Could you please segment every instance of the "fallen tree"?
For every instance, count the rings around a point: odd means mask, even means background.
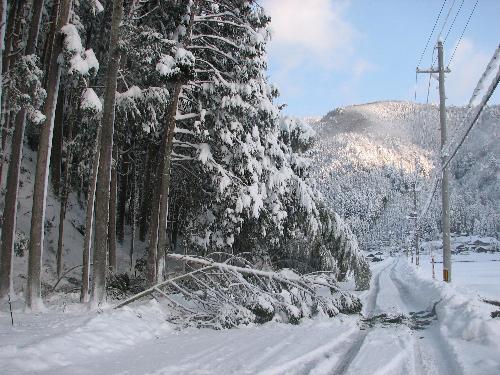
[[[181,275],[173,277],[119,303],[115,308],[119,308],[150,295],[169,306],[169,320],[180,324],[201,327],[211,327],[216,329],[229,328],[242,324],[261,323],[273,320],[297,324],[301,319],[320,315],[334,316],[340,313],[358,313],[361,309],[361,304],[358,298],[352,294],[342,290],[335,284],[335,280],[329,272],[319,272],[307,275],[300,275],[288,269],[277,272],[254,269],[244,258],[232,256],[222,263],[206,258],[170,254],[166,256],[172,260],[182,262],[190,271]]]

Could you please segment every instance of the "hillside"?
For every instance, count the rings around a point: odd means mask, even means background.
[[[364,248],[379,245],[402,245],[408,242],[412,223],[406,218],[413,210],[413,187],[416,181],[417,212],[425,202],[433,169],[437,165],[440,140],[438,108],[434,105],[426,105],[407,102],[377,102],[335,109],[313,125],[318,133],[316,148],[313,153],[316,178],[324,195],[336,211],[347,220]],[[500,122],[500,106],[492,106],[486,110],[478,124],[473,129],[451,165],[452,217],[452,231],[459,233],[486,235],[498,237],[499,229],[498,199],[500,195],[500,188],[498,183],[500,147],[498,143],[498,126]],[[425,221],[425,231],[429,240],[438,234],[440,215],[439,199],[435,199]],[[459,126],[465,113],[465,108],[451,107],[448,111],[449,137],[457,137]]]

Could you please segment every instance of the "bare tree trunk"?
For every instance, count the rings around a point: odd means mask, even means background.
[[[155,154],[155,150],[151,147],[150,147],[147,154],[145,164],[145,174],[142,186],[142,199],[140,213],[140,220],[139,237],[140,241],[145,241],[148,230],[149,216],[151,209],[151,199],[147,198],[152,196],[151,195],[154,190],[151,187],[151,182],[153,178],[156,165]]]
[[[68,206],[68,199],[71,180],[71,176],[69,172],[72,158],[70,147],[66,147],[66,161],[64,164],[64,177],[61,195],[61,204],[59,212],[59,235],[57,243],[57,250],[56,254],[57,262],[57,277],[60,278],[64,267],[64,221],[66,218],[66,210]],[[69,104],[70,102],[70,114],[68,124],[67,145],[69,145],[73,138],[73,122],[79,117],[80,111],[80,103],[77,108],[76,115],[75,117],[72,113],[73,95],[70,95]],[[61,142],[63,137],[63,129],[61,125]],[[62,155],[61,156],[60,164],[63,156]],[[64,95],[64,91],[60,94]],[[61,144],[61,152],[63,148]]]
[[[12,286],[11,276],[12,274],[12,257],[13,237],[10,241],[5,250],[3,245],[6,240],[2,238],[2,247],[0,255],[0,298],[2,298],[9,293]],[[5,33],[7,17],[7,0],[1,0],[0,3],[0,78],[2,74],[3,62],[3,55],[5,48]],[[12,228],[6,228],[4,219],[2,230],[2,236],[3,238],[6,231],[12,231]],[[0,162],[0,187],[1,189],[2,174],[3,156]],[[2,106],[2,89],[3,85],[0,81],[0,107]],[[4,216],[9,209],[12,210],[12,207],[4,207]],[[1,108],[0,109],[0,123],[3,112]],[[11,227],[13,224],[15,232],[15,223],[11,223],[10,222]]]
[[[121,164],[120,183],[119,195],[117,211],[117,237],[119,242],[123,244],[124,236],[125,223],[126,207],[126,201],[128,196],[129,180],[129,157],[128,152],[122,152]]]
[[[62,169],[62,165],[63,133],[64,112],[65,102],[65,93],[63,88],[61,88],[61,92],[58,98],[56,109],[55,117],[54,130],[54,135],[52,143],[52,149],[50,166],[51,168],[51,179],[55,195],[59,195],[60,191],[61,177]]]
[[[110,40],[110,51],[104,98],[104,105],[102,123],[100,146],[100,157],[96,187],[96,226],[94,251],[93,272],[92,304],[96,305],[100,304],[105,299],[106,275],[106,259],[108,235],[110,184],[111,163],[113,144],[115,100],[116,92],[118,70],[120,65],[120,53],[119,48],[120,26],[123,16],[123,0],[114,0]]]
[[[45,42],[43,53],[41,57],[45,71],[44,80],[44,86],[48,85],[47,84],[48,74],[53,47],[53,41],[55,33],[56,27],[56,22],[52,22],[47,36]],[[56,21],[61,0],[54,0],[52,7],[51,19]]]
[[[2,74],[8,73],[12,59],[10,56],[13,46],[17,44],[16,40],[20,31],[22,15],[25,0],[18,1],[15,1],[11,6],[9,13],[4,45],[5,49],[2,60]],[[10,113],[8,110],[9,86],[7,85],[2,93],[1,109],[2,115],[0,122],[2,123],[1,146],[0,171],[0,187],[2,186],[3,178],[3,168],[4,164],[7,160],[7,152],[6,148],[8,129],[10,129],[11,123]]]
[[[3,59],[5,47],[5,34],[7,18],[7,0],[0,0],[0,77],[3,73]],[[2,89],[3,85],[0,83],[0,120],[2,116],[2,110],[1,106],[2,100]],[[1,175],[0,177],[0,183],[1,181]]]
[[[64,239],[63,237],[64,233],[65,219],[67,208],[70,184],[70,177],[69,168],[71,161],[70,147],[66,147],[66,161],[64,164],[64,177],[61,195],[59,222],[58,245],[56,254],[57,262],[57,274],[59,279],[61,277],[64,266]],[[74,119],[73,115],[71,115],[67,128],[67,145],[72,141],[72,126]],[[77,115],[78,117],[79,107],[78,105]],[[61,133],[63,133],[63,129],[61,127]],[[63,139],[63,134],[61,134],[61,139]],[[72,101],[70,98],[70,104]],[[62,151],[62,144],[61,149]]]
[[[155,285],[157,280],[157,266],[158,258],[157,260],[159,217],[159,209],[161,198],[161,172],[163,171],[164,155],[163,157],[164,147],[162,147],[163,151],[161,151],[160,159],[158,163],[158,171],[155,177],[155,184],[154,193],[152,198],[153,202],[151,209],[151,212],[149,228],[149,243],[147,263],[147,281],[149,285]],[[166,128],[163,138],[166,138],[167,129]]]
[[[87,206],[86,217],[85,232],[83,252],[82,287],[80,301],[83,303],[89,302],[89,287],[90,265],[90,252],[91,248],[93,227],[95,194],[99,160],[99,153],[101,133],[101,129],[99,126],[97,133],[97,137],[94,154],[92,169],[92,177],[88,187]]]
[[[26,14],[27,7],[26,6],[26,0],[19,0],[16,9],[15,17],[12,18],[13,24],[9,26],[9,30],[7,35],[6,50],[3,63],[4,67],[4,73],[9,71],[16,62],[21,54],[22,55],[23,44],[24,40],[23,39],[24,35],[23,30],[25,26],[25,18],[31,16]],[[5,125],[10,128],[12,120],[10,112],[6,112]],[[4,104],[6,107],[9,97],[9,93],[7,89],[4,99]]]
[[[167,223],[170,183],[171,156],[179,97],[184,83],[184,78],[180,78],[175,83],[171,95],[166,117],[167,121],[163,138],[161,153],[162,152],[163,158],[160,163],[161,167],[161,179],[160,190],[158,198],[158,210],[157,225],[158,229],[151,233],[156,235],[156,242],[158,246],[157,254],[156,273],[156,280],[163,278],[165,263],[165,253],[167,246]],[[195,0],[193,8],[191,10],[190,19],[187,31],[182,44],[190,44],[195,13],[197,12],[198,2],[199,1]],[[150,241],[150,251],[152,251],[151,247],[154,241]]]
[[[135,164],[132,171],[133,181],[132,189],[131,204],[131,236],[130,255],[129,253],[130,261],[130,271],[134,270],[133,269],[133,257],[135,249],[135,239],[136,229],[137,219],[136,221],[137,215],[138,200],[137,177],[137,170]]]
[[[116,143],[113,148],[113,157],[114,161],[112,164],[111,177],[110,188],[109,211],[109,225],[108,229],[109,239],[109,267],[111,272],[115,273],[117,269],[116,242],[116,217],[117,209],[116,211],[117,201],[117,148]]]
[[[4,43],[3,47],[4,51],[2,57],[3,73],[6,73],[10,68],[9,64],[11,60],[10,56],[14,45],[14,41],[16,37],[15,31],[18,26],[18,22],[16,25],[16,20],[18,20],[19,16],[23,9],[25,0],[11,2],[9,11],[8,18],[4,18],[7,23],[4,27],[6,27],[4,33]]]
[[[159,218],[157,268],[157,281],[163,281],[164,270],[165,266],[165,253],[167,250],[168,239],[167,234],[167,223],[169,198],[170,180],[171,154],[176,121],[175,119],[177,111],[178,101],[182,86],[182,82],[177,82],[174,87],[172,99],[169,105],[166,130],[166,137],[162,175],[161,176],[161,194],[159,212]]]
[[[5,296],[12,288],[12,261],[16,224],[17,204],[19,180],[19,176],[22,158],[22,153],[25,125],[26,112],[24,108],[17,114],[12,142],[11,159],[9,166],[7,180],[7,189],[5,197],[5,206],[3,215],[2,238],[2,244],[0,258],[0,298]],[[31,21],[29,37],[27,43],[25,53],[27,55],[34,53],[36,48],[42,8],[36,1]]]
[[[44,108],[44,112],[46,119],[41,132],[39,142],[33,197],[30,240],[30,250],[28,262],[28,284],[26,298],[27,306],[32,309],[37,309],[41,303],[41,281],[40,276],[41,272],[45,214],[46,197],[48,185],[48,177],[55,109],[58,95],[61,72],[61,67],[58,60],[63,47],[63,39],[59,32],[64,25],[68,23],[70,11],[72,7],[72,0],[61,0],[60,9],[58,17],[56,30],[58,31],[54,37],[53,44],[54,44],[49,72],[47,88],[47,96]]]

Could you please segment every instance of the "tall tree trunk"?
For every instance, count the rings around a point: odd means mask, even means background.
[[[163,153],[165,148],[162,147],[160,158],[158,162],[158,169],[155,178],[155,184],[154,193],[152,199],[153,201],[151,209],[149,228],[149,242],[147,264],[147,273],[146,277],[147,281],[150,286],[155,285],[157,280],[157,267],[158,261],[157,257],[158,243],[159,215],[159,210],[161,198],[161,173],[163,169],[164,158]],[[167,129],[165,129],[163,138],[166,139],[167,135],[166,136]]]
[[[17,205],[19,178],[22,156],[22,151],[25,126],[26,110],[23,108],[17,115],[12,142],[11,159],[9,165],[7,180],[7,189],[5,197],[5,206],[3,215],[2,240],[0,259],[0,298],[2,297],[12,289],[12,260],[16,225]],[[31,20],[29,36],[26,47],[25,54],[27,55],[35,53],[38,36],[42,7],[38,2],[43,3],[42,0],[35,2]]]
[[[163,166],[161,178],[161,194],[159,212],[159,218],[157,268],[157,278],[160,282],[163,281],[165,262],[165,253],[167,249],[168,242],[167,231],[168,206],[169,200],[170,178],[171,156],[176,119],[175,121],[177,111],[178,101],[182,86],[182,82],[177,82],[173,91],[173,96],[169,106],[167,117],[168,121],[166,125],[166,137]]]
[[[41,131],[39,142],[33,197],[30,240],[30,250],[28,262],[28,284],[26,298],[27,306],[32,309],[37,309],[41,303],[41,281],[40,277],[42,264],[42,256],[44,232],[45,209],[48,184],[48,177],[55,109],[58,95],[61,72],[61,67],[58,60],[63,48],[63,37],[59,33],[62,27],[68,23],[70,13],[72,6],[72,0],[61,0],[56,29],[57,31],[53,41],[54,45],[52,53],[47,86],[47,96],[44,108],[44,113],[46,116],[46,120]]]
[[[156,167],[156,161],[155,157],[156,151],[153,147],[150,147],[145,157],[146,158],[145,165],[144,174],[144,178],[142,186],[142,199],[140,211],[140,218],[139,237],[140,241],[144,242],[148,231],[148,227],[151,208],[151,199],[147,198],[150,197],[154,190],[151,186],[151,182],[153,178]]]
[[[50,27],[49,32],[46,38],[42,56],[41,57],[43,64],[45,74],[44,77],[44,86],[47,86],[48,72],[49,72],[51,55],[52,55],[53,45],[53,41],[57,24],[56,22],[52,22]],[[56,21],[61,0],[54,0],[52,6],[51,19]]]
[[[67,146],[66,149],[66,161],[64,165],[64,179],[61,194],[61,200],[60,209],[59,222],[58,245],[56,254],[57,262],[57,272],[58,278],[61,277],[64,266],[64,226],[68,200],[70,183],[70,179],[69,168],[71,160],[71,155]],[[69,121],[68,129],[67,142],[71,142],[72,136],[72,131],[71,127],[73,120]]]
[[[7,19],[7,0],[0,0],[0,77],[3,73],[3,59],[5,47],[5,34]],[[2,102],[2,89],[3,85],[0,83],[0,103]],[[1,119],[3,111],[0,104],[0,119]],[[0,179],[1,182],[1,176]]]
[[[106,259],[108,236],[109,206],[111,162],[113,143],[115,101],[118,71],[120,64],[119,40],[120,36],[120,26],[123,16],[123,0],[114,0],[110,39],[110,51],[104,98],[104,102],[100,146],[100,157],[97,182],[96,187],[96,224],[93,269],[92,303],[95,305],[102,303],[105,297],[106,277]]]
[[[51,179],[55,195],[59,195],[60,191],[62,167],[63,134],[64,113],[65,101],[65,92],[63,88],[61,88],[61,92],[58,98],[54,122],[54,134],[52,144],[52,148],[50,165],[51,169]]]
[[[88,189],[86,218],[84,243],[83,252],[82,287],[80,301],[83,303],[89,302],[89,288],[90,266],[90,252],[91,248],[93,227],[95,195],[99,161],[99,155],[101,132],[101,128],[99,127],[97,132],[97,136],[92,167],[92,174]]]
[[[26,17],[30,17],[31,13],[27,15],[26,10],[30,8],[26,6],[26,0],[19,0],[16,9],[16,15],[12,18],[13,24],[9,25],[9,29],[7,37],[6,52],[4,55],[4,72],[8,72],[22,54],[24,39],[24,30]],[[6,112],[7,117],[5,123],[8,128],[10,128],[12,120],[10,112]],[[4,99],[5,106],[9,98],[8,92],[7,92]]]
[[[108,229],[109,233],[109,267],[111,272],[115,273],[117,269],[117,258],[116,253],[117,249],[116,236],[116,218],[117,208],[116,210],[117,202],[117,148],[116,143],[113,148],[113,156],[114,162],[112,162],[111,178],[110,187],[109,212],[109,225]]]
[[[157,261],[156,266],[156,279],[163,279],[165,263],[165,253],[167,246],[167,223],[170,183],[171,156],[174,134],[179,96],[186,79],[182,77],[173,82],[174,86],[171,95],[166,117],[167,121],[163,138],[162,147],[162,152],[163,158],[160,163],[161,178],[160,191],[158,197],[158,215],[157,220],[158,222],[156,231],[151,231],[156,237],[156,242],[158,247],[156,257]],[[198,0],[195,0],[191,11],[188,29],[180,45],[189,45],[191,41],[192,30],[195,14],[198,10]],[[155,241],[150,241],[150,251],[152,251],[152,245]]]
[[[13,47],[16,43],[15,41],[17,37],[16,30],[18,34],[19,32],[21,24],[20,17],[22,20],[22,12],[24,8],[24,0],[12,2],[8,18],[8,22],[6,30],[5,39],[4,50],[2,58],[2,75],[8,72],[10,68],[10,63],[12,59],[10,57]],[[1,110],[2,114],[0,120],[2,128],[1,137],[0,177],[0,187],[2,186],[3,178],[3,168],[4,164],[7,160],[7,152],[6,147],[8,130],[11,125],[10,112],[8,106],[9,88],[8,84],[2,92]]]
[[[119,195],[117,211],[117,237],[119,242],[123,244],[124,236],[125,223],[126,207],[126,201],[128,196],[129,180],[129,156],[128,152],[122,152],[121,164],[120,183]]]
[[[129,257],[130,259],[130,271],[134,270],[133,269],[133,257],[135,249],[135,242],[137,218],[138,199],[137,178],[137,169],[134,163],[132,172],[133,180],[132,188],[131,205],[131,241]]]
[[[10,68],[10,64],[9,66],[11,60],[10,56],[12,52],[12,49],[15,44],[16,34],[15,30],[20,27],[20,23],[18,22],[19,16],[22,12],[24,7],[25,0],[11,2],[10,9],[9,8],[8,20],[6,17],[7,24],[5,25],[4,36],[4,50],[2,58],[3,73],[6,73]],[[4,103],[6,98],[3,98]]]
[[[9,293],[12,286],[12,252],[14,236],[10,239],[10,244],[7,244],[6,248],[4,251],[5,232],[12,230],[6,227],[5,219],[4,219],[2,229],[2,251],[0,254],[0,298],[2,298]],[[7,0],[0,0],[0,72],[2,72],[4,51],[5,49],[5,25],[7,21]],[[0,81],[0,123],[3,113],[2,108],[2,91],[3,83]],[[6,212],[13,208],[5,206],[4,209],[4,217]],[[3,155],[0,155],[0,168],[3,164]],[[2,169],[0,169],[0,189],[1,188],[2,174]],[[14,226],[14,230],[15,232],[16,223],[10,223],[10,226]],[[0,134],[3,134],[3,125],[2,125]],[[17,199],[17,185],[16,187],[16,201]],[[7,193],[4,198],[7,200]]]

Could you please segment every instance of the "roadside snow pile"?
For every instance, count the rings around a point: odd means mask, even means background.
[[[74,328],[67,314],[63,322],[55,323],[54,328],[57,332],[47,334],[49,327],[45,326],[30,336],[28,343],[10,343],[10,339],[5,340],[10,344],[0,346],[0,374],[13,374],[19,371],[28,372],[34,372],[45,371],[54,367],[65,366],[75,362],[84,363],[89,356],[113,353],[158,337],[172,330],[172,326],[166,322],[164,312],[156,301],[151,301],[147,304],[130,308],[125,308],[118,311],[106,311],[87,320],[84,324],[78,323]],[[17,322],[14,331],[25,331],[28,327],[23,327],[23,323]],[[44,315],[35,316],[29,315],[35,319],[45,319]]]
[[[190,272],[171,278],[118,304],[116,308],[124,306],[146,296],[152,296],[166,302],[169,313],[168,320],[185,326],[208,327],[218,329],[229,328],[244,324],[259,323],[274,321],[298,324],[302,319],[319,315],[332,317],[340,313],[358,313],[361,309],[361,303],[358,297],[346,291],[340,290],[330,273],[319,273],[308,275],[300,275],[291,270],[283,270],[279,272],[265,271],[253,268],[250,263],[239,257],[232,257],[223,263],[214,262],[211,258],[206,258],[168,254],[170,259],[182,262]]]
[[[409,264],[404,264],[405,270],[398,275],[409,285],[413,285],[418,291],[418,296],[422,301],[431,300],[437,302],[435,306],[436,315],[440,324],[441,333],[447,342],[457,354],[457,358],[463,358],[464,373],[490,373],[493,365],[495,372],[500,374],[500,364],[487,359],[497,358],[500,353],[500,319],[492,317],[492,312],[499,309],[494,306],[484,302],[478,296],[467,289],[428,278],[427,274],[410,266]],[[474,363],[474,368],[466,368]]]

